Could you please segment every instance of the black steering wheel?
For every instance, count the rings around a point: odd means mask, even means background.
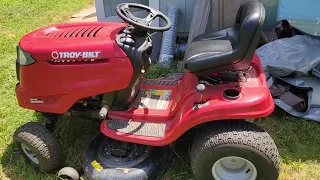
[[[135,3],[122,3],[117,6],[116,9],[117,14],[126,22],[134,26],[147,31],[156,31],[161,32],[166,31],[170,29],[172,25],[170,20],[166,15],[159,11],[147,6]],[[130,12],[130,8],[135,8],[147,11],[149,14],[144,18],[139,18],[135,16]],[[161,20],[162,18],[166,24],[165,26],[161,27],[159,27],[151,26],[151,24],[158,16]]]

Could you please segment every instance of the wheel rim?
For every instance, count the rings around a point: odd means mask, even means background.
[[[21,142],[21,147],[26,156],[34,163],[37,164],[39,164],[39,161],[36,156],[27,146],[22,143]]]
[[[222,158],[215,162],[212,168],[212,173],[213,177],[217,180],[235,180],[233,179],[242,180],[255,180],[257,177],[257,170],[255,166],[248,160],[240,157],[232,156],[228,156],[230,157],[226,157]]]

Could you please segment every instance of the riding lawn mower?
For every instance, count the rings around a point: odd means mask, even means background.
[[[43,172],[51,172],[60,168],[65,161],[61,143],[56,136],[52,134],[58,117],[66,114],[101,120],[100,133],[89,144],[83,156],[83,179],[124,180],[132,180],[161,179],[168,169],[174,156],[169,146],[184,134],[195,128],[199,129],[190,148],[190,166],[196,179],[203,180],[211,179],[222,180],[274,180],[278,178],[280,158],[276,145],[268,133],[250,120],[267,116],[273,112],[274,106],[259,57],[255,54],[265,17],[265,9],[260,2],[251,0],[243,4],[238,11],[234,25],[228,28],[197,36],[187,47],[184,58],[186,72],[182,74],[171,73],[162,78],[148,79],[143,77],[151,65],[152,39],[149,33],[168,31],[171,27],[170,19],[163,13],[147,6],[133,3],[122,3],[115,8],[118,15],[125,23],[107,22],[67,23],[54,25],[33,31],[22,38],[17,49],[18,56],[16,66],[17,77],[16,94],[18,102],[21,107],[37,111],[47,117],[46,126],[31,121],[17,129],[14,135],[14,141],[28,163]],[[59,173],[60,178],[79,179],[79,174],[71,168],[64,168]],[[148,15],[143,18],[134,16],[132,8],[148,11]],[[164,22],[165,26],[153,26],[152,21],[158,17]]]

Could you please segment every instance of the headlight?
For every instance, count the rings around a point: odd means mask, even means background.
[[[17,49],[17,62],[21,65],[27,66],[28,65],[32,64],[36,62],[33,58],[29,53],[25,52],[18,46]]]

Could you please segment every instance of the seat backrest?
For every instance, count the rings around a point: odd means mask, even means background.
[[[246,53],[244,57],[241,61],[246,64],[249,60],[251,62],[252,58],[257,47],[260,39],[260,33],[261,33],[265,18],[265,9],[263,5],[257,0],[250,0],[245,2],[245,3],[241,5],[237,13],[236,19],[235,26],[239,31],[238,38],[238,42],[237,47],[241,52]]]

